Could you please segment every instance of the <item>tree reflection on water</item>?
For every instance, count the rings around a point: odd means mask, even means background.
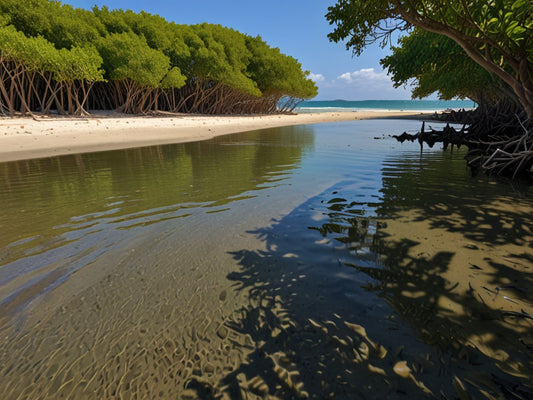
[[[266,242],[266,251],[242,250],[233,254],[243,269],[230,275],[240,289],[250,291],[250,303],[232,317],[227,326],[253,339],[257,347],[244,365],[227,376],[222,387],[236,399],[270,394],[283,398],[402,398],[406,396],[453,398],[533,398],[533,387],[529,379],[533,374],[533,286],[532,263],[533,231],[532,204],[521,191],[483,177],[462,179],[451,159],[387,159],[383,164],[381,198],[377,201],[352,201],[361,197],[352,182],[342,182],[321,195],[312,199],[270,227],[254,232]]]

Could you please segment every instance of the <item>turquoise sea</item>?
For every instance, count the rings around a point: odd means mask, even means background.
[[[399,110],[422,111],[441,111],[449,109],[470,109],[475,107],[477,104],[470,100],[454,100],[450,101],[434,100],[371,100],[359,101],[337,100],[329,101],[302,101],[294,111],[302,113],[309,112],[343,111],[374,110]]]

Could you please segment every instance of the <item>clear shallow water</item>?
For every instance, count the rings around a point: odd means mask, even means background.
[[[9,398],[240,398],[300,398],[349,398],[460,397],[463,389],[472,396],[528,398],[532,363],[532,203],[529,187],[501,183],[483,176],[471,178],[460,152],[420,151],[417,145],[395,143],[387,134],[419,129],[419,122],[382,120],[293,127],[232,135],[203,142],[0,164],[0,227],[0,335],[0,385]]]

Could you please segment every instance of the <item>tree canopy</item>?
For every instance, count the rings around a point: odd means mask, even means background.
[[[481,67],[476,63],[453,41],[449,38],[419,29],[415,29],[408,35],[399,39],[399,46],[392,47],[392,54],[383,58],[381,63],[388,71],[396,87],[412,84],[412,97],[417,98],[423,98],[437,92],[442,100],[450,100],[456,98],[469,98],[479,104],[496,103],[503,95],[503,89],[498,78]]]
[[[269,46],[259,38],[253,38],[229,28],[211,24],[182,25],[167,21],[161,16],[127,10],[110,10],[107,6],[90,10],[79,9],[50,0],[1,0],[0,5],[0,113],[47,111],[54,109],[59,112],[84,113],[87,108],[100,109],[110,108],[135,113],[154,111],[225,113],[273,112],[290,110],[299,100],[315,97],[318,89],[296,60]]]
[[[403,31],[416,27],[451,39],[465,52],[467,56],[485,70],[499,78],[509,89],[515,99],[521,106],[529,118],[533,120],[533,3],[529,0],[490,0],[486,1],[460,0],[338,0],[334,6],[328,8],[327,19],[335,27],[328,37],[333,41],[346,41],[346,46],[356,54],[360,54],[367,45],[378,42],[384,45],[390,42],[392,33],[398,30]]]

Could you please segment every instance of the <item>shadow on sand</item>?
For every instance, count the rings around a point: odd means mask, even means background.
[[[221,393],[234,399],[261,398],[330,398],[343,399],[366,398],[496,398],[525,399],[533,397],[530,379],[533,374],[533,284],[531,248],[533,242],[531,204],[516,195],[511,208],[508,199],[489,183],[451,184],[442,191],[442,181],[427,176],[425,168],[403,168],[403,174],[389,173],[385,162],[380,202],[374,204],[352,201],[358,197],[347,182],[342,182],[321,195],[310,200],[270,227],[253,232],[265,241],[266,249],[261,251],[242,250],[232,253],[242,270],[229,275],[238,290],[249,292],[249,303],[228,319],[226,326],[249,339],[251,353],[238,369],[228,374],[219,387]],[[402,160],[389,160],[398,172]],[[434,170],[446,171],[446,165],[437,165]],[[487,192],[475,193],[481,186]]]

